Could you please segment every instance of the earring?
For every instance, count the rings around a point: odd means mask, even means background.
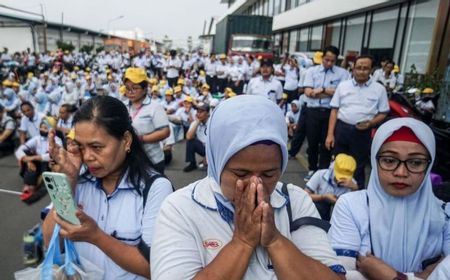
[[[130,153],[131,151],[130,147],[129,146],[126,150],[126,153]]]

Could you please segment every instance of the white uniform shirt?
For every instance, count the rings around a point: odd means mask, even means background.
[[[205,69],[206,75],[211,76],[209,77],[214,77],[216,74],[216,69],[217,63],[216,61],[212,62],[209,58],[205,64]]]
[[[335,179],[330,177],[334,174],[328,169],[320,169],[322,170],[317,170],[314,174],[306,184],[306,187],[310,190],[315,194],[330,194],[328,193],[334,194],[337,198],[343,194],[352,191],[348,188],[338,186],[334,180]],[[356,185],[356,182],[353,178],[352,180]]]
[[[76,188],[75,200],[78,205],[82,205],[84,212],[95,220],[99,228],[107,234],[111,235],[128,245],[135,246],[139,243],[141,238],[150,248],[152,245],[152,236],[154,225],[161,203],[172,191],[172,187],[169,181],[164,178],[159,178],[155,180],[150,189],[147,198],[145,210],[143,207],[143,197],[136,192],[133,186],[128,183],[124,176],[120,182],[116,190],[111,194],[107,195],[100,186],[98,181],[88,180],[79,181]],[[114,262],[96,246],[86,242],[74,242],[77,251],[79,255],[89,260],[105,272],[104,279],[147,279],[126,271]]]
[[[67,129],[71,129],[73,126],[73,115],[70,115],[67,120],[59,119],[57,125],[57,127],[59,127]]]
[[[39,127],[41,123],[42,119],[45,115],[37,112],[35,112],[34,115],[31,120],[27,117],[26,116],[22,116],[20,125],[19,130],[25,132],[26,132],[28,138],[31,138],[35,136],[39,136]]]
[[[342,82],[349,79],[349,73],[344,69],[340,67],[334,66],[329,69],[325,69],[322,64],[317,66],[311,67],[307,70],[304,82],[303,83],[303,87],[314,88],[312,89],[321,88],[335,88]],[[331,97],[323,98],[313,98],[307,97],[307,106],[314,108],[330,108],[330,104]]]
[[[23,144],[16,150],[15,155],[18,160],[27,155],[26,152],[30,152],[36,155],[37,155],[41,156],[42,160],[47,162],[51,159],[50,158],[48,150],[48,139],[49,138],[38,135],[30,139],[24,144]],[[60,138],[56,137],[55,136],[55,141],[58,145],[62,146],[62,142]]]
[[[251,79],[247,87],[247,94],[252,95],[260,95],[266,97],[276,103],[276,102],[282,98],[283,89],[280,81],[276,79],[272,76],[267,80],[263,79],[261,75],[260,77],[256,77]]]
[[[182,65],[182,61],[177,57],[173,58],[175,59],[171,58],[167,61],[167,78],[175,78],[179,76],[179,69],[180,69]],[[169,66],[172,66],[176,68],[169,68]]]
[[[207,123],[200,122],[196,129],[196,132],[195,137],[201,142],[205,145],[206,143],[206,133]],[[194,123],[199,122],[197,119],[196,121],[192,122],[189,128],[189,130],[193,127]]]
[[[157,102],[152,102],[148,95],[144,100],[141,106],[137,109],[128,104],[128,109],[130,116],[132,119],[132,123],[138,135],[142,135],[149,134],[155,131],[163,128],[168,127],[169,123],[167,115],[164,110],[161,104]],[[164,155],[163,151],[159,142],[155,143],[143,143],[144,149],[151,160],[153,164],[157,164],[164,160]]]
[[[222,79],[226,79],[228,75],[229,69],[229,65],[227,64],[222,64],[220,61],[216,66],[216,70],[217,78]]]
[[[151,277],[159,280],[186,279],[192,279],[197,273],[214,260],[224,246],[232,240],[234,226],[232,222],[228,223],[220,214],[218,209],[223,209],[223,205],[219,206],[213,190],[217,185],[212,179],[207,177],[179,190],[167,198],[161,207],[160,213],[156,222],[151,253]],[[275,224],[278,230],[291,241],[305,254],[312,257],[330,267],[341,266],[331,248],[325,232],[321,229],[313,226],[304,226],[291,233],[289,227],[289,222],[286,205],[287,199],[281,192],[282,183],[278,183],[276,188],[270,196],[270,201],[273,208]],[[270,266],[270,261],[267,251],[259,245],[253,253],[249,262],[249,266],[243,279],[276,279],[274,271]],[[320,217],[309,196],[297,186],[288,185],[290,195],[293,219],[307,216]]]
[[[338,108],[338,119],[350,125],[355,125],[359,122],[372,120],[376,114],[389,112],[389,106],[387,94],[385,88],[381,85],[370,80],[363,85],[358,85],[355,80],[348,80],[341,83],[336,90],[330,103],[332,108]]]
[[[296,68],[286,65],[288,67],[285,67],[285,80],[284,89],[289,91],[296,90],[298,86],[299,78],[299,70]]]

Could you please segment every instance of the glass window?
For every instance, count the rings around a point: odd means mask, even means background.
[[[269,16],[273,16],[274,14],[274,0],[269,0],[269,4],[267,5],[269,5],[268,10],[269,8],[268,14]]]
[[[406,19],[407,5],[402,5],[399,21],[398,32],[397,41],[395,46],[393,58],[395,62],[399,65],[400,61],[400,54],[403,46],[402,45],[402,38],[404,38],[404,28],[406,23]]]
[[[274,15],[278,15],[280,13],[281,3],[282,0],[273,0],[275,1],[274,4]]]
[[[360,53],[362,44],[364,24],[365,20],[365,15],[355,17],[351,17],[347,19],[347,24],[345,33],[344,48],[344,52],[341,54],[345,55],[348,52],[355,52]]]
[[[286,0],[281,0],[280,13],[282,13],[286,11]]]
[[[414,64],[419,73],[425,73],[426,71],[427,63],[429,52],[437,10],[439,0],[428,0],[430,1],[417,2],[411,6],[409,18],[410,22],[406,36],[405,59],[403,61],[402,66],[403,72],[409,72],[411,65]]]
[[[381,49],[392,48],[394,43],[395,29],[396,29],[398,13],[398,8],[394,9],[384,10],[374,12],[373,15],[369,46],[370,49]]]
[[[311,45],[310,50],[313,51],[321,50],[322,48],[323,30],[323,25],[319,25],[312,27],[311,38]]]
[[[269,14],[269,0],[265,0],[264,5],[264,15],[268,16]]]
[[[337,47],[340,48],[340,42],[341,24],[341,20],[336,20],[336,21],[326,24],[325,39],[324,44],[325,46],[332,45]]]
[[[299,49],[297,49],[298,34],[298,30],[293,30],[290,32],[289,53],[291,54]]]
[[[305,52],[303,51],[308,51],[308,42],[309,28],[303,28],[300,30],[299,47],[299,51]]]

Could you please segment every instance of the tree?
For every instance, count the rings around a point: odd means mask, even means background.
[[[75,47],[72,43],[71,41],[67,42],[66,42],[59,40],[57,42],[57,47],[63,51],[67,51],[72,52],[75,48]]]

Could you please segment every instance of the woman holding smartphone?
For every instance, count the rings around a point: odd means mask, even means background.
[[[113,97],[100,96],[87,100],[74,116],[75,145],[71,145],[68,152],[54,143],[54,132],[50,132],[50,154],[53,161],[52,171],[65,173],[72,185],[75,202],[79,207],[76,214],[82,225],[75,226],[62,219],[53,211],[47,215],[43,225],[44,240],[48,245],[55,223],[61,224],[60,236],[74,241],[78,253],[95,264],[105,272],[105,279],[137,279],[150,278],[149,250],[155,219],[164,198],[172,192],[171,183],[155,171],[136,134],[126,107],[123,103]],[[145,187],[150,187],[146,196]]]

